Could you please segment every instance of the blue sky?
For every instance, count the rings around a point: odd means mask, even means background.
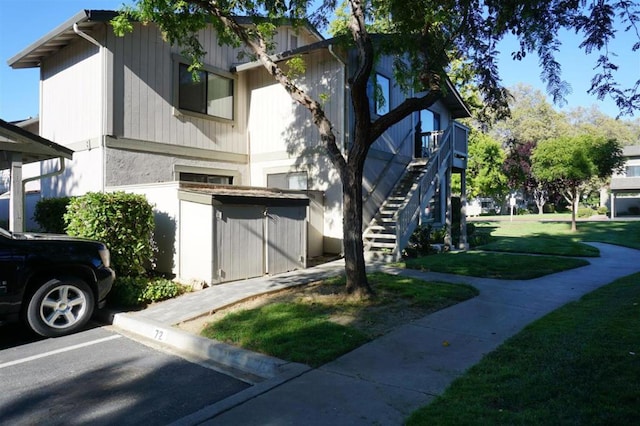
[[[82,9],[118,9],[127,0],[0,0],[0,118],[10,122],[38,115],[39,69],[11,69],[6,61]],[[596,104],[601,111],[614,117],[619,113],[612,101],[600,101],[586,93],[590,85],[594,63],[597,58],[595,54],[588,56],[578,49],[578,42],[573,34],[567,33],[563,35],[563,48],[557,57],[562,65],[564,78],[572,85],[572,92],[567,98],[568,104],[562,109],[569,109],[581,106],[586,107]],[[502,52],[500,59],[500,72],[505,86],[510,86],[520,82],[529,84],[546,93],[545,85],[540,81],[540,72],[535,55],[531,55],[521,62],[513,61],[509,55],[516,45],[514,41],[506,41],[498,47]],[[640,76],[640,52],[631,52],[630,48],[634,40],[628,34],[617,38],[612,50],[618,54],[617,62],[621,67],[617,80],[629,88]],[[640,110],[635,116],[640,116]]]

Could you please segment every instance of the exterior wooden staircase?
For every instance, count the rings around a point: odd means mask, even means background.
[[[381,206],[363,233],[363,239],[366,259],[371,260],[397,261],[401,258],[402,250],[407,246],[409,239],[419,222],[420,214],[436,194],[438,187],[445,177],[448,168],[452,167],[452,162],[454,150],[454,138],[458,129],[454,126],[443,133],[436,149],[431,152],[428,159],[423,158],[417,159],[408,164],[405,172]],[[464,142],[466,147],[466,138]]]

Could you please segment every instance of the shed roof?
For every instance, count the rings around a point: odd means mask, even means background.
[[[230,204],[243,205],[286,206],[307,206],[309,203],[309,199],[302,191],[289,191],[264,188],[194,184],[180,183],[180,198],[185,200],[214,205]]]
[[[0,119],[0,152],[13,152],[22,154],[22,161],[24,164],[60,157],[71,159],[74,151],[42,137],[34,134],[15,125]],[[10,167],[5,158],[0,158],[0,168],[4,169]]]

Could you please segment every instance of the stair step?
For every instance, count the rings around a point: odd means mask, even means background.
[[[376,224],[369,226],[368,229],[370,231],[380,231],[386,233],[391,233],[395,234],[395,226],[384,226]]]
[[[368,234],[363,234],[363,238],[368,239],[377,239],[392,240],[396,240],[396,235],[394,234],[371,233],[370,233],[366,233]]]
[[[396,245],[395,243],[387,243],[373,242],[369,242],[368,244],[370,248],[370,250],[375,249],[393,249],[397,246]]]
[[[395,221],[392,217],[390,218],[386,218],[383,217],[375,219],[378,220],[383,223],[387,224],[390,223],[394,223],[395,225]]]

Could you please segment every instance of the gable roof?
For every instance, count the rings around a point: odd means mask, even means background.
[[[110,21],[118,15],[118,11],[106,10],[83,10],[78,13],[15,55],[6,62],[14,69],[39,67],[43,59],[57,52],[69,44],[79,36],[75,32],[75,25],[81,31],[90,34],[92,26],[96,23],[105,23]],[[304,27],[321,40],[317,42],[302,46],[296,49],[280,53],[273,56],[274,60],[279,61],[287,59],[295,55],[321,49],[330,49],[338,45],[339,37],[328,39],[324,39],[310,23],[306,22]],[[472,115],[457,90],[448,78],[446,83],[448,89],[443,101],[451,113],[453,118],[466,118]],[[240,72],[261,66],[261,62],[255,61],[243,64],[239,64],[232,69],[233,72]],[[246,17],[237,17],[241,25],[248,25],[251,21]]]
[[[0,119],[0,152],[13,152],[22,154],[22,160],[23,164],[61,157],[71,159],[74,151],[51,141],[34,134],[15,125]]]
[[[108,23],[120,13],[118,11],[108,10],[82,10],[12,57],[7,62],[9,66],[15,69],[39,67],[43,59],[57,52],[69,44],[79,36],[75,32],[74,25],[82,32],[90,34],[93,26],[97,23]],[[323,37],[309,22],[305,22],[304,27],[313,35],[319,39],[323,39]],[[248,17],[236,17],[236,20],[242,25],[249,25],[253,21]]]
[[[93,25],[97,22],[108,22],[119,14],[115,11],[101,10],[83,10],[72,17],[12,57],[7,61],[8,65],[14,69],[39,67],[42,60],[60,50],[69,44],[78,37],[74,30],[74,24],[77,24],[78,29],[84,32],[90,33]]]

